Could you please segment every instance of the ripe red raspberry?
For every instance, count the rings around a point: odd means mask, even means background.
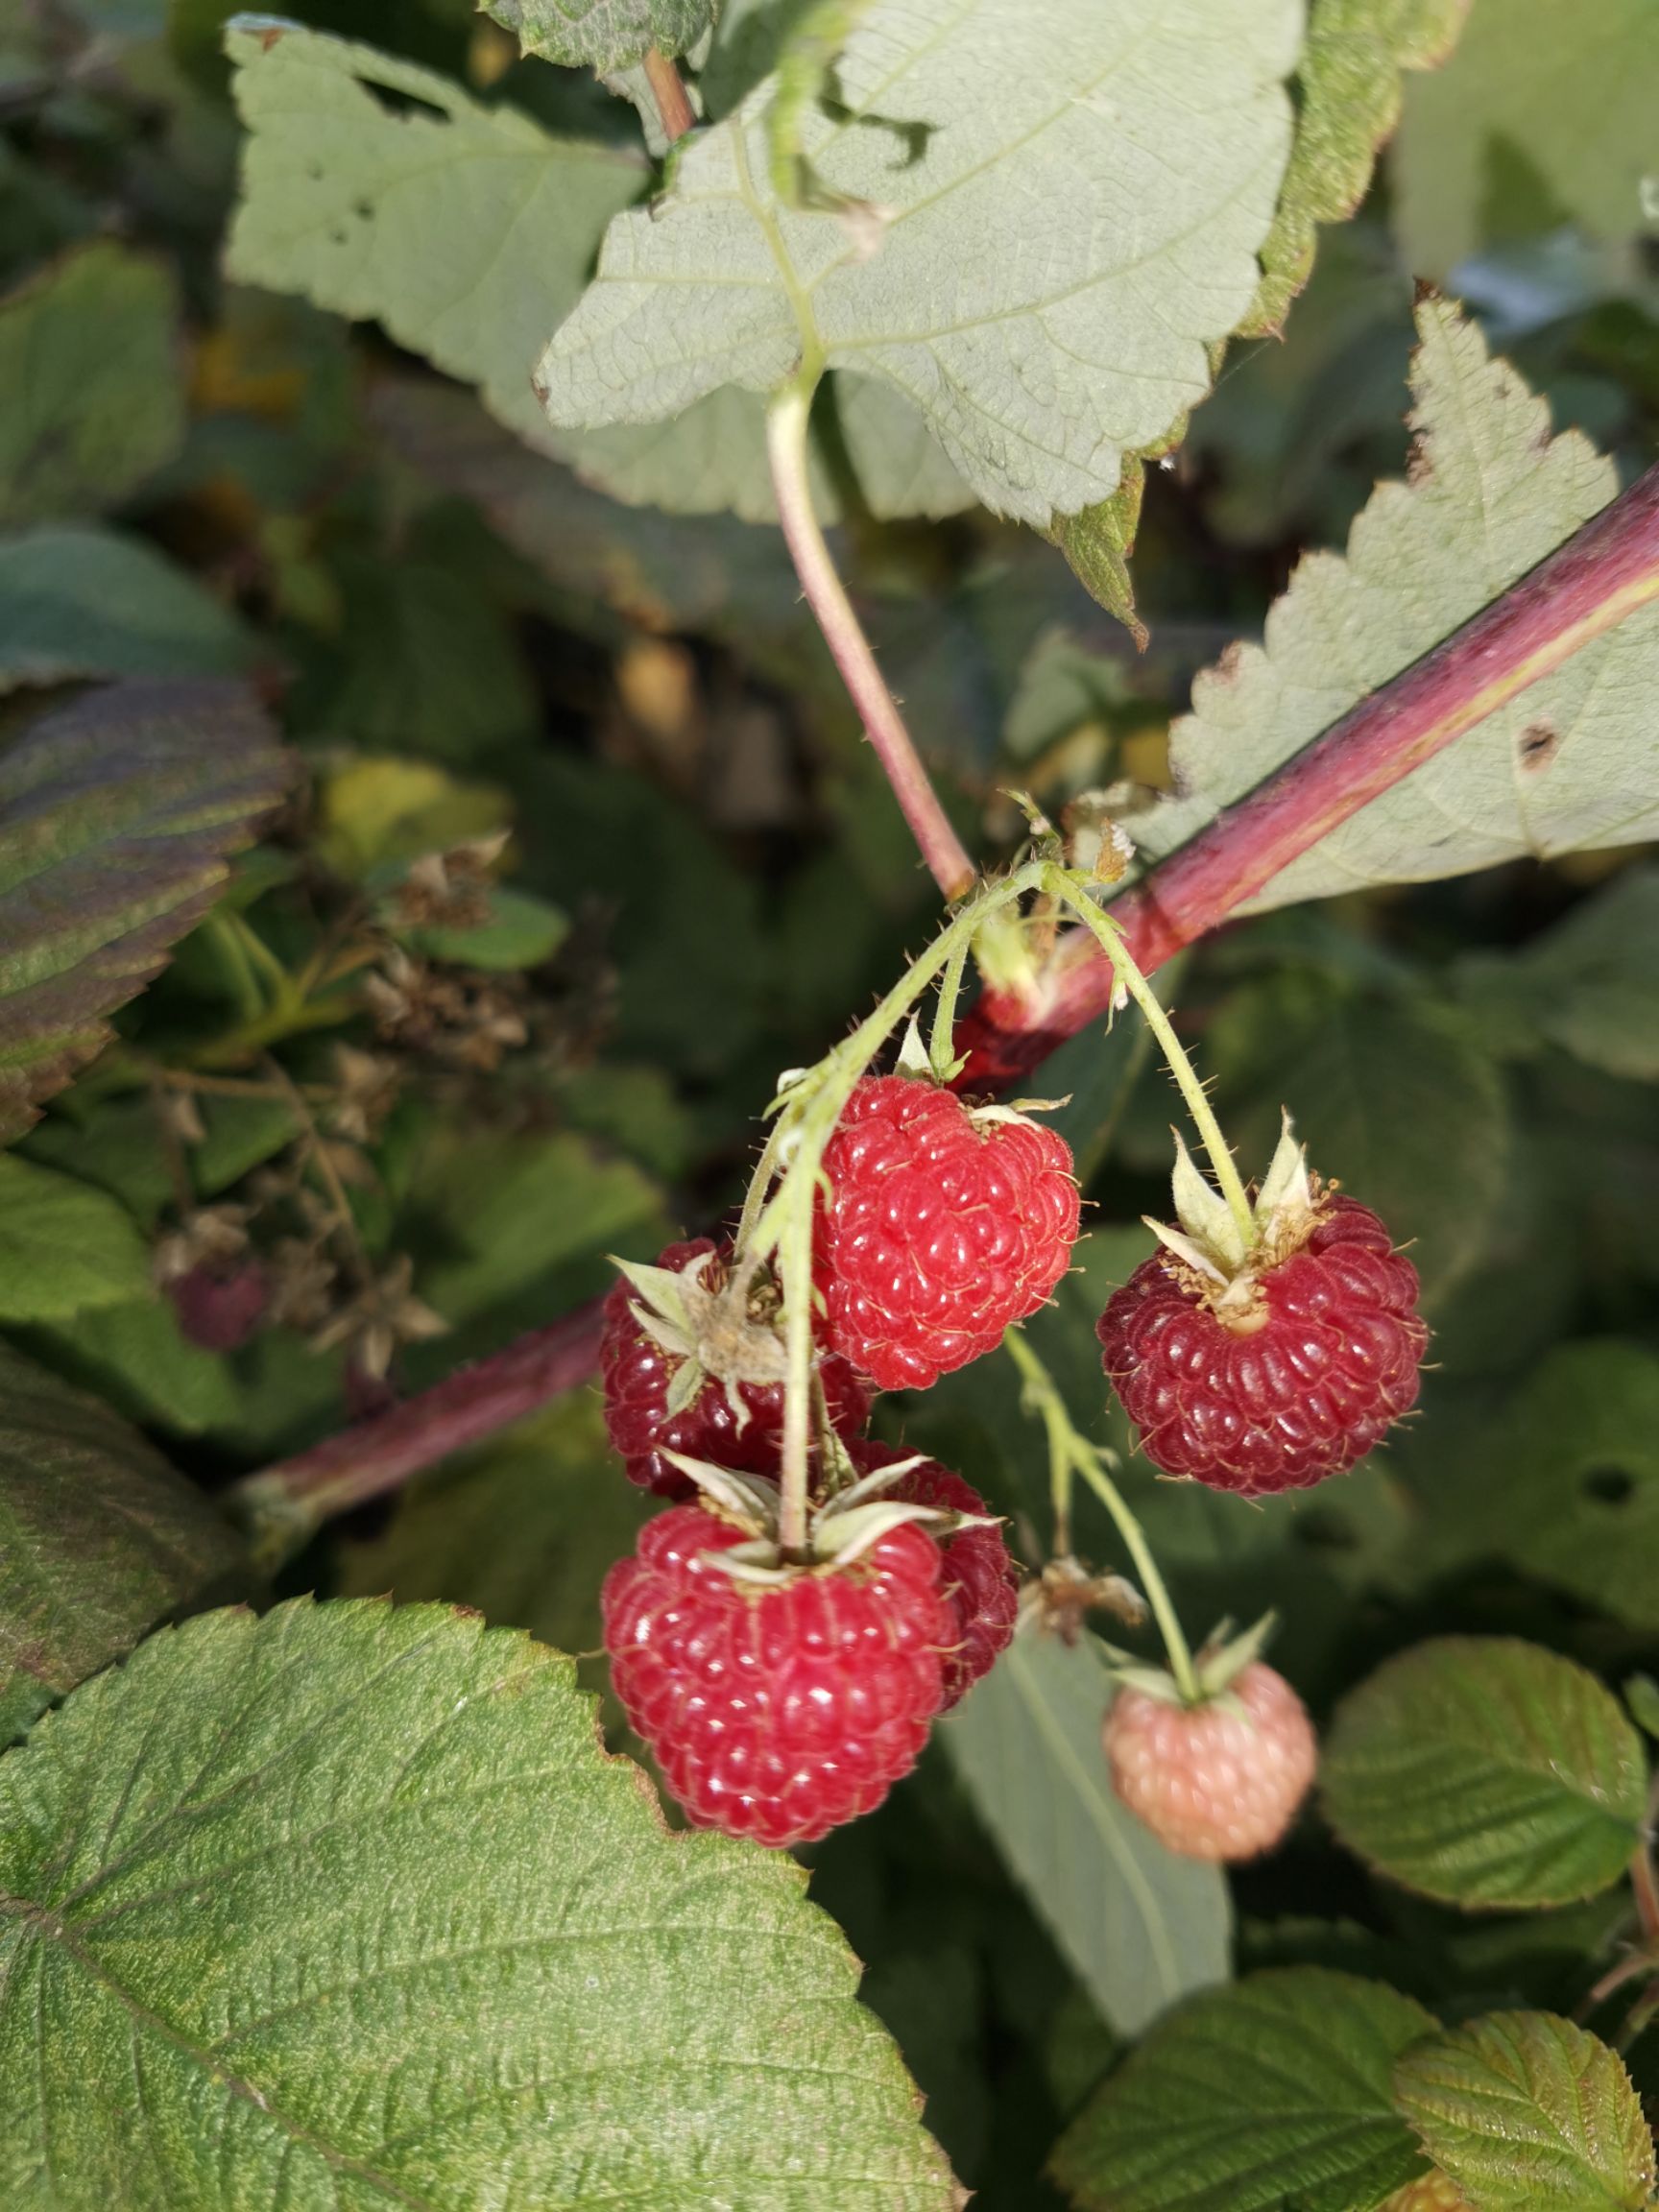
[[[957,1623],[951,1649],[945,1654],[943,1711],[949,1711],[988,1670],[1012,1639],[1018,1610],[1019,1575],[998,1526],[964,1527],[942,1541],[942,1588]],[[985,1503],[965,1479],[933,1460],[925,1458],[879,1495],[908,1503],[976,1516],[986,1513]],[[876,1441],[857,1441],[848,1447],[853,1463],[863,1475],[911,1455]]]
[[[1258,1660],[1238,1671],[1218,1697],[1193,1707],[1127,1685],[1119,1690],[1106,1715],[1102,1740],[1117,1793],[1166,1848],[1182,1856],[1213,1862],[1248,1860],[1279,1842],[1312,1781],[1317,1744],[1306,1709],[1283,1676]],[[1234,1699],[1245,1710],[1229,1709]]]
[[[695,1822],[775,1845],[802,1843],[875,1808],[919,1757],[943,1695],[943,1655],[956,1640],[956,1622],[940,1590],[940,1548],[915,1524],[895,1527],[847,1566],[815,1568],[770,1585],[745,1584],[707,1556],[747,1542],[746,1534],[695,1504],[673,1506],[647,1525],[635,1556],[613,1566],[602,1588],[604,1629],[614,1687],[632,1724],[652,1749],[669,1789]]]
[[[661,1456],[664,1449],[743,1471],[776,1474],[781,1448],[784,1400],[781,1347],[773,1331],[731,1321],[723,1331],[709,1317],[721,1293],[728,1288],[730,1249],[704,1238],[671,1244],[658,1258],[656,1268],[685,1277],[692,1290],[706,1293],[689,1327],[660,1323],[654,1335],[637,1317],[642,1295],[629,1279],[620,1276],[606,1298],[601,1356],[607,1431],[632,1482],[668,1498],[685,1498],[694,1486]],[[868,1413],[871,1393],[849,1362],[832,1355],[821,1359],[819,1369],[830,1422],[845,1434],[858,1430]],[[704,1373],[685,1405],[670,1412],[670,1399],[687,1358],[696,1358]],[[740,1380],[745,1367],[757,1371],[775,1365],[778,1381]],[[733,1396],[748,1416],[741,1422]]]
[[[1307,1486],[1354,1465],[1416,1401],[1428,1330],[1416,1312],[1418,1278],[1375,1214],[1349,1197],[1317,1198],[1300,1240],[1284,1256],[1240,1270],[1218,1294],[1207,1276],[1166,1248],[1147,1260],[1111,1298],[1096,1326],[1105,1368],[1155,1467],[1249,1497]]]
[[[923,1388],[994,1348],[1007,1326],[1040,1308],[1064,1271],[1078,1230],[1079,1201],[1070,1149],[1054,1132],[1003,1108],[972,1113],[953,1094],[926,1081],[890,1074],[859,1082],[824,1154],[823,1166],[834,1195],[819,1211],[814,1265],[830,1342],[884,1389]]]

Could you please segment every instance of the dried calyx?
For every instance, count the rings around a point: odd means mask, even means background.
[[[698,1487],[703,1504],[720,1520],[746,1532],[749,1541],[708,1555],[709,1562],[756,1590],[773,1587],[806,1574],[838,1572],[850,1567],[897,1527],[915,1523],[941,1543],[964,1527],[994,1526],[996,1517],[960,1513],[901,1501],[881,1495],[922,1464],[924,1455],[914,1455],[848,1480],[810,1513],[805,1555],[786,1558],[779,1539],[780,1491],[767,1478],[727,1469],[670,1451],[663,1456]]]
[[[630,1308],[641,1330],[677,1363],[665,1409],[670,1418],[685,1408],[710,1378],[722,1386],[740,1431],[752,1416],[737,1387],[744,1384],[761,1387],[782,1384],[786,1374],[785,1343],[778,1322],[781,1296],[770,1270],[754,1264],[734,1265],[724,1252],[713,1249],[680,1271],[618,1260],[614,1262],[637,1293]]]
[[[1168,1671],[1118,1654],[1109,1671],[1118,1684],[1174,1705],[1215,1704],[1247,1720],[1248,1713],[1230,1689],[1235,1680],[1261,1656],[1277,1624],[1277,1616],[1270,1611],[1249,1629],[1233,1637],[1231,1621],[1222,1621],[1192,1659],[1197,1696],[1188,1695]]]
[[[1177,1227],[1143,1217],[1174,1261],[1178,1278],[1230,1331],[1246,1335],[1264,1326],[1268,1317],[1260,1279],[1303,1247],[1314,1229],[1331,1188],[1310,1173],[1286,1111],[1280,1140],[1267,1173],[1252,1202],[1248,1237],[1229,1202],[1199,1173],[1179,1132],[1175,1133],[1177,1162],[1172,1180]]]

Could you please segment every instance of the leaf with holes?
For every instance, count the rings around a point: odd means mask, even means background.
[[[0,1744],[20,1734],[47,1704],[134,1646],[149,1629],[184,1608],[235,1596],[244,1579],[242,1547],[212,1504],[108,1409],[0,1345]]]
[[[709,27],[715,12],[715,0],[478,0],[485,11],[517,36],[525,51],[565,67],[591,67],[604,73],[639,60],[653,45],[664,56],[678,56],[695,44]]]
[[[1391,2074],[1396,2056],[1434,2026],[1421,2006],[1384,1986],[1323,1969],[1302,1968],[1262,1974],[1190,2001],[1158,2028],[1097,2092],[1057,2146],[1052,2172],[1085,2212],[1365,2212],[1423,2170],[1425,2163],[1391,2101]]]
[[[1268,615],[1264,645],[1238,647],[1194,685],[1192,712],[1174,726],[1169,758],[1178,795],[1130,822],[1142,854],[1153,860],[1180,846],[1356,704],[1449,635],[1541,560],[1613,497],[1616,472],[1576,432],[1549,439],[1549,411],[1452,304],[1432,298],[1420,304],[1413,377],[1418,443],[1409,483],[1381,485],[1354,526],[1346,555],[1310,554]],[[1647,708],[1659,679],[1659,608],[1649,604],[1334,830],[1273,879],[1245,911],[1386,883],[1435,879],[1518,858],[1644,840],[1659,833],[1659,731]]]
[[[1224,0],[1194,19],[1142,1],[876,0],[861,9],[834,65],[835,106],[813,104],[800,121],[797,172],[813,182],[799,207],[781,200],[772,171],[777,79],[760,84],[731,119],[685,141],[663,197],[611,223],[595,280],[554,338],[537,373],[551,421],[565,429],[663,421],[729,383],[766,393],[793,374],[802,359],[883,378],[919,408],[957,471],[992,509],[1044,526],[1116,491],[1124,455],[1158,440],[1209,385],[1209,350],[1248,310],[1289,148],[1292,115],[1283,81],[1294,62],[1302,22],[1294,0]]]
[[[648,175],[638,156],[587,140],[555,136],[515,107],[481,105],[445,78],[371,48],[292,25],[235,18],[227,36],[239,109],[250,133],[228,257],[234,274],[269,288],[297,292],[347,315],[377,319],[397,340],[479,388],[491,410],[524,440],[570,463],[619,499],[698,515],[729,508],[752,521],[775,516],[760,399],[736,388],[714,391],[672,424],[556,433],[534,396],[531,373],[549,336],[576,302],[610,216],[640,197]],[[973,498],[902,393],[850,377],[840,409],[845,453],[874,512],[886,516],[954,513]],[[819,513],[832,519],[839,502],[815,446],[812,480]]]
[[[1555,1346],[1490,1422],[1458,1439],[1460,1463],[1448,1526],[1475,1553],[1483,1550],[1638,1630],[1659,1631],[1659,1358],[1631,1343],[1594,1340]],[[1503,1495],[1503,1513],[1493,1514],[1491,1499]]]
[[[1088,1644],[1069,1647],[1050,1637],[1022,1634],[944,1727],[944,1740],[981,1816],[1107,2021],[1123,2035],[1133,2035],[1180,1997],[1227,1976],[1230,1909],[1220,1870],[1166,1852],[1116,1798],[1102,1752],[1100,1731],[1110,1685]]]
[[[1428,2038],[1404,2054],[1395,2070],[1395,2100],[1432,2159],[1483,2212],[1647,2212],[1655,2181],[1654,2141],[1628,2076],[1618,2056],[1584,2030],[1548,2013],[1517,2011],[1497,2014]]]
[[[280,2202],[294,2212],[377,2212],[386,2205],[724,2204],[742,2212],[832,2203],[838,2212],[950,2212],[955,2191],[893,2045],[854,1999],[857,1967],[790,1859],[718,1837],[667,1834],[637,1769],[604,1757],[569,1659],[440,1607],[301,1601],[263,1617],[215,1613],[150,1640],[123,1668],[85,1684],[0,1764],[0,2194],[12,2212],[197,2212]]]
[[[122,684],[87,694],[37,719],[0,750],[0,1140],[14,1137],[35,1121],[38,1106],[102,1047],[108,1034],[106,1016],[136,995],[164,963],[169,948],[205,913],[227,878],[227,862],[283,796],[292,771],[266,716],[247,690],[228,683]]]
[[[1595,1895],[1623,1876],[1642,1830],[1647,1777],[1642,1742],[1611,1692],[1576,1663],[1520,1640],[1448,1637],[1417,1645],[1383,1665],[1339,1706],[1324,1748],[1320,1776],[1325,1811],[1339,1839],[1379,1872],[1423,1894],[1465,1908],[1543,1908]]]

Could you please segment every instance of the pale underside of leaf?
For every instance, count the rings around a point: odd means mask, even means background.
[[[983,1818],[1109,2023],[1130,2035],[1187,1992],[1224,1978],[1228,1970],[1229,1916],[1225,1883],[1217,1869],[1174,1857],[1159,1844],[1115,1797],[1100,1743],[1100,1725],[1107,1699],[1107,1678],[1088,1648],[1022,1634],[943,1729],[944,1738]]]
[[[838,110],[810,109],[799,149],[823,190],[867,211],[794,211],[778,200],[769,171],[770,80],[728,121],[686,143],[665,197],[611,224],[595,281],[553,340],[538,373],[551,421],[570,429],[673,418],[726,382],[766,393],[790,376],[803,357],[883,377],[919,408],[957,471],[993,509],[1043,525],[1115,491],[1123,452],[1150,445],[1208,386],[1207,347],[1226,335],[1248,307],[1290,141],[1284,79],[1294,60],[1302,22],[1295,0],[1166,10],[1132,0],[880,0],[861,12],[835,67]]]
[[[1346,555],[1310,555],[1268,615],[1264,644],[1240,646],[1194,684],[1192,710],[1172,731],[1171,766],[1178,795],[1133,819],[1133,835],[1148,860],[1172,852],[1347,711],[1490,603],[1606,504],[1617,487],[1613,469],[1575,432],[1550,440],[1548,411],[1452,303],[1431,298],[1420,305],[1413,382],[1418,441],[1410,481],[1380,486],[1354,527]],[[1508,861],[1647,839],[1659,830],[1659,728],[1648,709],[1659,675],[1659,608],[1633,614],[1334,830],[1272,880],[1243,910],[1254,911],[1386,883],[1435,879]]]
[[[569,1660],[445,1607],[292,1603],[260,1620],[221,1612],[150,1640],[121,1671],[87,1683],[0,1765],[0,2188],[8,2212],[222,2212],[280,2204],[285,2212],[475,2212],[480,2205],[789,2212],[949,2212],[955,2191],[891,2042],[854,1999],[856,1967],[832,1923],[806,1903],[792,1861],[722,1839],[667,1834],[637,1769],[603,1755]]]
[[[293,769],[265,712],[243,685],[207,680],[110,685],[39,718],[0,753],[0,1139],[17,1135],[36,1118],[38,1106],[106,1042],[108,1015],[135,995],[163,964],[170,947],[206,911],[226,878],[228,856],[246,845],[288,787]]]
[[[249,132],[227,264],[246,281],[303,295],[337,313],[378,321],[395,338],[477,388],[492,412],[528,443],[619,499],[695,515],[729,510],[749,520],[771,520],[777,512],[765,455],[763,400],[733,386],[716,391],[671,421],[556,433],[534,396],[531,374],[550,334],[577,301],[610,217],[641,196],[649,172],[638,156],[587,140],[560,138],[513,107],[484,107],[443,77],[369,47],[267,18],[239,17],[228,33],[238,108]],[[839,400],[846,449],[871,509],[884,516],[953,513],[974,500],[904,396],[869,378],[847,378]],[[813,497],[826,520],[837,513],[835,488],[814,452]]]

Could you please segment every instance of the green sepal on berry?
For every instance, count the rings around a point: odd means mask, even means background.
[[[1179,1132],[1173,1132],[1177,1158],[1172,1179],[1172,1193],[1178,1227],[1142,1216],[1160,1241],[1191,1275],[1206,1303],[1234,1327],[1245,1326],[1258,1305],[1258,1277],[1303,1247],[1319,1217],[1324,1189],[1308,1168],[1305,1147],[1298,1142],[1286,1109],[1274,1157],[1249,1209],[1248,1231],[1228,1200],[1199,1172]]]
[[[617,1259],[612,1261],[637,1294],[629,1307],[641,1331],[677,1362],[664,1407],[669,1418],[685,1409],[710,1378],[722,1385],[739,1429],[747,1424],[751,1413],[739,1395],[738,1385],[781,1386],[786,1374],[785,1342],[773,1322],[777,1299],[757,1292],[757,1270],[724,1266],[716,1250],[679,1271]]]
[[[804,1555],[787,1558],[780,1539],[780,1492],[771,1481],[671,1452],[663,1455],[697,1487],[705,1503],[723,1523],[744,1532],[747,1541],[712,1555],[712,1562],[735,1580],[760,1588],[776,1586],[813,1572],[834,1573],[856,1561],[899,1527],[917,1525],[941,1544],[967,1527],[998,1526],[995,1516],[960,1512],[880,1496],[924,1463],[924,1455],[912,1455],[873,1470],[839,1490],[810,1512]]]

